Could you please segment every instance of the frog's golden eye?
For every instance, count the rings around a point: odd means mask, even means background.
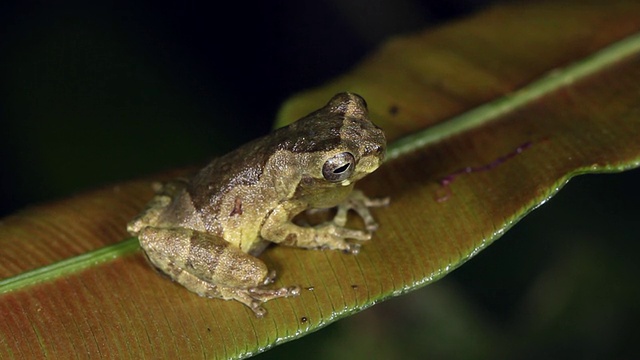
[[[355,163],[355,158],[351,153],[347,152],[343,152],[335,155],[326,160],[323,166],[322,173],[325,179],[331,182],[340,182],[350,177],[354,171]]]

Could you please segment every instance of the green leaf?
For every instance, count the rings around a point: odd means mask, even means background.
[[[0,225],[0,274],[1,358],[40,357],[65,358],[82,353],[90,357],[185,357],[234,358],[248,356],[308,333],[387,298],[405,293],[441,278],[490,244],[523,216],[555,194],[573,175],[590,172],[622,171],[640,165],[640,56],[640,5],[628,2],[572,5],[553,3],[497,7],[473,17],[441,28],[392,40],[354,69],[323,87],[298,95],[284,106],[279,119],[286,123],[322,105],[334,93],[347,90],[361,93],[368,101],[373,119],[395,140],[389,150],[389,160],[378,171],[358,184],[370,196],[391,196],[391,206],[374,212],[382,227],[359,255],[276,247],[269,250],[261,258],[280,274],[276,286],[298,284],[306,289],[299,298],[280,299],[265,304],[269,314],[261,320],[239,303],[203,299],[151,271],[133,240],[126,240],[125,225],[151,197],[150,179],[129,182],[25,210],[4,219]],[[181,171],[159,177],[167,179]],[[465,167],[478,170],[466,174]]]

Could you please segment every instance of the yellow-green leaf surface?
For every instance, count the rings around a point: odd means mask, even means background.
[[[134,239],[126,240],[125,223],[141,209],[152,194],[148,179],[124,183],[22,211],[1,221],[0,230],[0,294],[0,358],[68,358],[74,356],[93,358],[234,358],[247,356],[305,334],[384,299],[407,292],[442,277],[484,248],[531,210],[551,196],[574,175],[589,172],[620,171],[640,164],[640,6],[632,2],[610,2],[606,5],[551,3],[498,7],[450,25],[392,40],[349,72],[324,86],[295,97],[282,108],[280,119],[285,123],[323,104],[334,93],[347,90],[361,93],[368,101],[373,119],[385,129],[392,141],[388,162],[358,185],[371,196],[391,196],[391,206],[374,211],[382,226],[357,257],[336,252],[310,251],[280,247],[269,249],[261,258],[280,274],[276,285],[300,284],[304,289],[300,297],[267,302],[268,315],[261,320],[239,303],[203,299],[158,275],[147,265]],[[464,168],[483,170],[465,173]],[[445,187],[440,180],[452,180]]]

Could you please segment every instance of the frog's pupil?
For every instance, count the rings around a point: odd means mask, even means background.
[[[334,170],[333,173],[336,174],[341,173],[347,170],[350,165],[350,163],[348,163]]]

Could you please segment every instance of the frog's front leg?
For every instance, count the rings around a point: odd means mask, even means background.
[[[266,266],[261,260],[243,252],[223,239],[213,235],[183,228],[163,229],[148,227],[141,230],[138,235],[141,245],[150,261],[160,270],[191,291],[206,297],[239,301],[253,310],[257,317],[263,317],[266,311],[261,304],[272,299],[299,295],[300,291],[298,287],[268,289],[264,287],[274,281],[275,271],[269,272]]]
[[[360,190],[353,190],[345,201],[337,205],[337,211],[332,221],[339,226],[345,226],[347,219],[347,214],[349,210],[353,210],[361,217],[365,224],[365,228],[370,231],[375,231],[378,227],[377,223],[370,212],[369,208],[387,206],[390,201],[389,197],[372,199],[368,197]]]
[[[288,202],[283,202],[270,213],[262,227],[261,232],[262,237],[273,242],[285,245],[306,248],[323,248],[335,250],[341,250],[350,253],[357,254],[360,248],[359,244],[347,242],[346,239],[363,240],[367,240],[371,239],[371,232],[353,229],[345,228],[347,209],[343,210],[345,219],[342,223],[340,219],[321,224],[314,227],[303,227],[292,223],[291,219],[306,208],[306,204],[300,201],[290,201]],[[375,222],[371,216],[371,221]],[[349,208],[356,208],[347,206]]]

